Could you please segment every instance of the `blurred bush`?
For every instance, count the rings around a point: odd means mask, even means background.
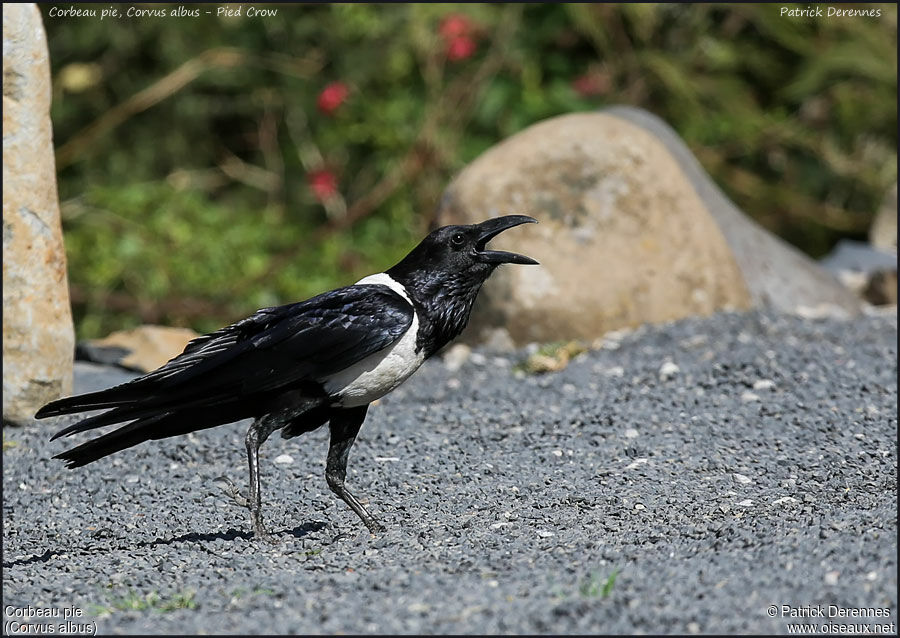
[[[215,17],[216,5],[183,5],[201,17],[52,18],[52,5],[41,5],[48,34],[54,82],[53,118],[73,302],[81,339],[147,321],[210,330],[262,306],[297,300],[386,267],[405,253],[426,229],[428,218],[451,176],[485,149],[530,124],[555,115],[626,103],[658,113],[680,133],[715,179],[745,212],[813,256],[823,255],[841,237],[863,238],[884,193],[896,179],[897,111],[896,5],[874,5],[881,17],[795,18],[780,15],[782,5],[578,4],[383,4],[270,5],[277,17]],[[172,9],[180,5],[114,5]]]

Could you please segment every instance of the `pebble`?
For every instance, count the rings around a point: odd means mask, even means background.
[[[659,378],[662,380],[667,380],[672,378],[677,375],[681,371],[678,365],[670,361],[665,361],[659,369]]]
[[[753,382],[753,389],[759,391],[773,390],[775,387],[775,382],[769,379],[761,379]]]
[[[294,461],[293,457],[287,454],[281,454],[274,459],[274,464],[292,464]]]
[[[786,503],[793,503],[798,502],[796,498],[790,496],[786,496],[777,499],[772,502],[773,505],[780,505]]]
[[[760,396],[750,391],[746,391],[741,394],[740,398],[743,403],[751,402],[760,401]]]
[[[447,349],[443,356],[444,364],[448,371],[455,372],[461,368],[470,357],[472,351],[471,347],[465,344],[456,344]]]
[[[732,475],[736,482],[743,484],[749,484],[753,481],[748,477],[740,473],[736,473]]]
[[[477,352],[473,352],[469,358],[472,363],[477,366],[484,366],[487,362],[487,358],[484,354]]]

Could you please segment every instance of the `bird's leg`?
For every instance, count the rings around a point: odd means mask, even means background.
[[[251,520],[255,536],[272,543],[277,542],[267,531],[264,525],[261,510],[261,491],[259,471],[258,453],[259,449],[271,433],[284,424],[271,416],[254,419],[247,433],[245,443],[248,455],[250,478],[249,501],[248,505],[251,515]]]
[[[355,512],[372,532],[381,532],[385,529],[347,489],[344,485],[348,455],[366,415],[368,405],[358,407],[334,411],[330,420],[330,429],[331,435],[326,467],[326,479],[330,489],[349,505],[351,509]]]

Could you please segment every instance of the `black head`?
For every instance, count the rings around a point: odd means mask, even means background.
[[[535,219],[521,214],[490,219],[475,225],[445,226],[432,232],[399,263],[387,271],[388,275],[403,285],[416,305],[424,311],[427,325],[421,328],[420,337],[429,356],[459,334],[467,324],[472,305],[482,284],[500,264],[539,264],[535,260],[520,254],[486,249],[488,241],[505,230],[524,223],[537,223]]]
[[[399,263],[387,273],[404,284],[411,283],[410,277],[446,276],[453,279],[464,278],[483,283],[496,267],[504,263],[537,265],[537,261],[523,255],[503,251],[487,250],[486,245],[489,240],[505,230],[526,223],[537,223],[535,219],[522,215],[512,215],[490,219],[475,225],[464,225],[444,226],[432,232]]]

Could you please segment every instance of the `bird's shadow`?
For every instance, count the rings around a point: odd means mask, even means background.
[[[218,540],[232,542],[238,538],[248,541],[252,541],[256,538],[252,532],[248,532],[229,529],[223,532],[212,532],[208,533],[194,532],[168,538],[157,538],[151,541],[140,541],[132,545],[116,547],[111,549],[129,549],[151,547],[186,542],[198,543],[202,545]],[[106,548],[99,550],[96,546],[88,547],[71,547],[64,549],[48,549],[41,554],[36,554],[11,561],[4,561],[2,565],[3,569],[29,565],[37,563],[46,563],[54,557],[73,552],[88,554],[95,553],[99,551],[108,552]],[[284,529],[270,532],[277,539],[282,536],[289,535],[296,539],[302,539],[327,527],[327,523],[320,521],[315,521],[302,524],[292,529]],[[269,548],[273,546],[261,539],[257,541],[260,546]],[[127,542],[128,538],[116,537],[119,540]],[[98,537],[104,532],[99,531],[93,536]]]
[[[137,547],[152,547],[160,545],[169,545],[180,542],[209,542],[217,540],[234,541],[237,537],[247,541],[255,538],[255,533],[230,529],[224,532],[206,533],[193,532],[166,539],[156,539],[152,541],[145,541],[138,543]],[[277,537],[287,533],[299,540],[326,527],[326,523],[319,521],[313,521],[296,527],[292,529],[285,529],[271,532],[272,536]]]

